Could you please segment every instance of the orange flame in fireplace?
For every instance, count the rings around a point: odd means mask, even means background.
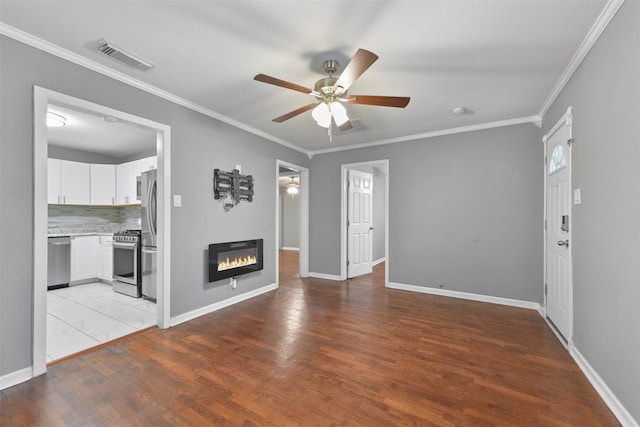
[[[227,256],[226,260],[218,263],[218,271],[222,271],[234,268],[255,264],[257,263],[257,256],[247,256],[245,257],[238,257],[232,260],[231,260]]]

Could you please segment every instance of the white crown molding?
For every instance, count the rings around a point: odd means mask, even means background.
[[[0,34],[4,35],[38,49],[116,80],[156,96],[230,125],[302,153],[308,154],[308,151],[288,142],[221,114],[154,86],[141,81],[89,59],[42,39],[18,29],[0,22]]]
[[[562,91],[588,53],[600,36],[610,22],[625,0],[609,0],[596,20],[562,74],[545,101],[542,105],[537,115],[543,117]]]
[[[414,141],[416,140],[467,132],[528,123],[536,124],[541,122],[540,116],[535,116],[523,117],[479,124],[455,128],[446,129],[418,134],[363,143],[312,151],[309,152],[310,159],[313,155],[357,149],[389,144]]]

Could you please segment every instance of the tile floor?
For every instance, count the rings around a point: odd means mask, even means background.
[[[46,345],[47,363],[137,331],[156,324],[157,318],[156,304],[147,300],[134,298],[114,292],[111,285],[101,282],[87,284],[58,289],[47,292],[47,340]]]

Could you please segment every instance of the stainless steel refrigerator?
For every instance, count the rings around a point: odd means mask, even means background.
[[[138,188],[139,197],[142,203],[142,217],[141,221],[142,237],[142,296],[155,301],[156,298],[157,268],[157,170],[153,169],[142,173]]]

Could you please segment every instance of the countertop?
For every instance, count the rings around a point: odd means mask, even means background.
[[[68,237],[83,236],[112,236],[115,232],[125,231],[124,229],[104,230],[73,229],[48,229],[48,237],[63,237],[70,236]]]

